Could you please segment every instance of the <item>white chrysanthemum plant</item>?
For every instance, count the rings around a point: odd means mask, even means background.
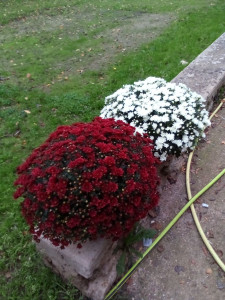
[[[191,91],[188,87],[183,84],[177,84],[168,82],[160,78],[150,77],[145,80],[136,82],[131,85],[125,85],[120,89],[111,95],[105,98],[105,105],[101,112],[101,118],[113,118],[117,120],[121,120],[135,127],[137,132],[142,134],[147,133],[154,142],[154,155],[164,162],[170,154],[178,157],[181,153],[189,151],[193,149],[200,137],[205,137],[204,128],[210,125],[209,115],[204,103],[206,101],[198,94]]]

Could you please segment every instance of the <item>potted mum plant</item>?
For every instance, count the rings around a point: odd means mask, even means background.
[[[203,129],[210,124],[207,111],[204,104],[205,100],[199,95],[188,88],[183,84],[167,83],[164,79],[152,77],[150,77],[145,80],[136,82],[131,85],[125,85],[114,93],[105,99],[105,105],[101,112],[101,118],[114,118],[117,120],[121,120],[135,127],[137,132],[142,134],[147,133],[154,142],[154,155],[162,161],[166,161],[171,154],[177,157],[182,153],[193,149],[200,137],[204,137]]]
[[[68,126],[59,126],[41,146],[37,148],[17,170],[19,176],[15,183],[18,188],[14,195],[15,198],[23,197],[22,208],[22,213],[28,224],[33,238],[37,241],[42,237],[51,241],[53,245],[63,248],[76,242],[77,247],[82,247],[82,243],[88,240],[94,240],[98,237],[116,240],[126,236],[133,227],[136,222],[145,217],[149,210],[157,205],[159,199],[157,188],[159,180],[157,176],[156,166],[158,159],[152,155],[152,142],[147,135],[138,133],[134,134],[135,128],[121,121],[116,121],[112,119],[103,119],[98,117],[89,123],[78,123]]]

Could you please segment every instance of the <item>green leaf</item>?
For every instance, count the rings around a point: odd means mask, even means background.
[[[126,263],[126,252],[123,252],[120,257],[117,264],[116,268],[117,272],[118,275],[122,275],[125,271]]]

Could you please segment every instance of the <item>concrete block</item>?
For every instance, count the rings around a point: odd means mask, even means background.
[[[72,275],[75,273],[77,273],[86,278],[90,278],[95,270],[101,265],[103,259],[108,252],[114,247],[114,243],[110,240],[104,239],[98,239],[94,241],[89,241],[85,243],[81,249],[79,249],[74,245],[70,245],[64,249],[55,246],[47,239],[41,238],[39,244],[38,242],[36,246],[39,251],[46,256],[50,257],[56,268],[63,273],[65,269],[66,272]]]
[[[41,254],[43,258],[44,263],[49,267],[57,274],[59,274],[65,282],[69,282],[78,288],[82,293],[84,295],[91,298],[93,300],[103,300],[105,296],[110,289],[117,277],[116,266],[119,256],[121,252],[119,250],[115,255],[113,252],[117,243],[113,243],[112,246],[102,258],[101,263],[97,267],[90,278],[86,278],[82,276],[75,271],[76,267],[73,263],[73,259],[74,258],[70,257],[71,261],[67,263],[64,262],[64,254],[65,248],[63,251],[57,247],[53,246],[50,242],[42,238],[40,243],[36,244],[37,249]],[[86,256],[88,259],[88,253],[86,249]],[[73,252],[73,256],[77,256],[75,255]],[[70,253],[72,254],[72,250]]]

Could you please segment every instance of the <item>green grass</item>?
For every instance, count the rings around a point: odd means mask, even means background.
[[[60,0],[30,1],[1,1],[0,8],[1,35],[0,94],[0,176],[1,180],[0,225],[0,299],[14,300],[31,299],[79,299],[81,296],[75,288],[62,282],[61,279],[44,266],[32,243],[25,223],[20,214],[19,201],[14,201],[12,196],[14,191],[13,183],[16,177],[15,170],[31,152],[34,148],[41,144],[58,125],[82,121],[89,121],[98,114],[102,107],[105,97],[123,85],[150,76],[158,76],[170,80],[182,70],[181,60],[191,61],[225,31],[225,21],[224,17],[225,5],[224,0],[207,0],[173,1],[124,0],[68,1]],[[124,52],[119,49],[110,54],[110,48],[107,44],[113,45],[110,35],[113,31],[123,28],[139,17],[143,17],[148,13],[160,14],[161,18],[171,16],[171,22],[156,32],[155,38],[133,46]]]

